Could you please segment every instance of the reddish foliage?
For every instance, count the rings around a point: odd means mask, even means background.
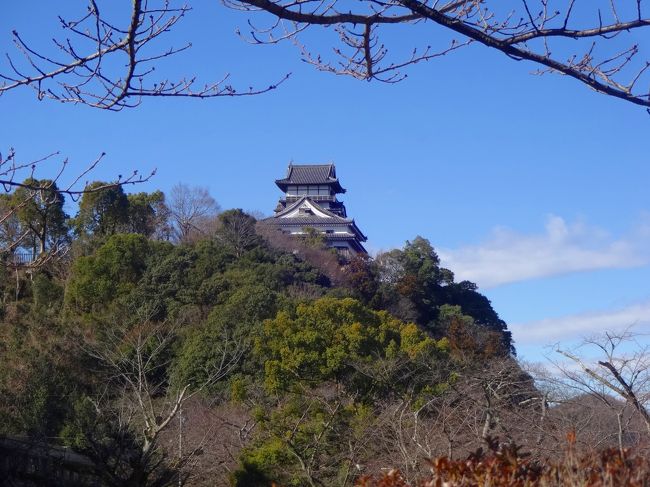
[[[615,449],[604,450],[598,454],[577,458],[572,451],[571,445],[562,461],[546,464],[530,461],[520,454],[518,447],[511,445],[505,446],[490,442],[490,451],[486,453],[482,450],[477,451],[464,460],[457,461],[442,457],[430,461],[431,473],[430,477],[409,484],[397,471],[392,471],[378,478],[365,477],[358,480],[355,486],[360,487],[520,487],[548,486],[595,487],[615,486],[642,487],[650,484],[650,458],[626,450],[622,453]]]
[[[453,317],[450,322],[447,332],[451,353],[458,360],[468,359],[473,361],[489,359],[506,355],[508,350],[504,351],[501,334],[497,332],[480,327],[473,324],[469,325],[458,317]]]

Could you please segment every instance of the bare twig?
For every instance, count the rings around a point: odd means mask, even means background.
[[[318,69],[361,79],[394,82],[405,78],[396,71],[412,64],[442,56],[470,43],[478,43],[501,52],[515,60],[527,60],[542,67],[538,73],[553,72],[572,77],[596,91],[650,108],[650,80],[646,77],[649,61],[639,59],[640,49],[632,35],[636,31],[650,27],[650,19],[642,16],[640,0],[635,8],[617,8],[613,0],[609,20],[595,7],[592,22],[584,11],[578,19],[574,0],[568,0],[564,9],[550,9],[546,0],[525,0],[517,6],[504,7],[490,0],[427,2],[416,0],[361,0],[343,5],[335,0],[328,2],[296,2],[292,0],[223,0],[229,7],[250,12],[261,10],[291,24],[291,29],[277,22],[269,29],[256,29],[251,33],[255,43],[275,43],[279,39],[293,39],[300,48],[304,59]],[[449,47],[435,50],[429,45],[420,52],[414,47],[410,58],[400,61],[388,61],[386,46],[378,40],[377,26],[388,27],[423,22],[461,37]],[[330,61],[320,54],[313,54],[295,37],[310,25],[336,26],[344,49],[333,47],[337,61]],[[575,41],[592,38],[593,42],[589,47]],[[596,52],[616,52],[598,59]],[[275,35],[278,28],[284,29],[281,36]]]
[[[59,18],[61,25],[71,36],[64,41],[53,39],[55,52],[51,54],[33,47],[16,31],[12,32],[15,47],[22,57],[22,64],[6,54],[9,72],[0,73],[0,95],[17,88],[28,86],[34,89],[39,99],[48,98],[56,101],[82,104],[97,108],[116,111],[139,105],[144,97],[178,97],[203,98],[247,96],[261,94],[273,90],[288,78],[287,74],[274,83],[260,88],[250,88],[240,91],[228,83],[229,73],[217,81],[202,85],[192,76],[183,76],[176,80],[162,79],[151,82],[157,62],[191,48],[190,42],[178,47],[168,47],[152,53],[151,48],[165,34],[174,29],[191,9],[188,5],[172,8],[170,0],[149,1],[145,0],[133,0],[130,17],[126,26],[118,27],[109,22],[101,12],[97,0],[90,0],[87,13],[77,20]]]
[[[110,188],[146,182],[155,175],[155,170],[143,177],[136,169],[127,178],[119,174],[115,181],[106,184],[89,186],[85,179],[101,162],[106,154],[101,154],[67,183],[63,184],[63,178],[70,163],[65,159],[49,171],[53,176],[47,179],[38,179],[37,170],[43,165],[53,161],[60,154],[56,152],[39,159],[26,162],[19,161],[14,150],[10,149],[6,157],[0,154],[0,186],[6,193],[0,201],[0,253],[3,257],[4,264],[12,268],[21,268],[31,270],[41,267],[50,261],[59,259],[67,254],[69,247],[66,233],[62,232],[54,238],[49,229],[50,211],[62,206],[64,196],[70,197],[74,202],[84,194],[103,191]],[[19,217],[29,207],[33,208],[41,221],[37,222],[24,220]],[[36,247],[35,240],[40,242],[40,246]]]

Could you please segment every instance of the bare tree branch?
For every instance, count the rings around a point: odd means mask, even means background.
[[[185,76],[175,81],[166,79],[151,81],[157,62],[189,49],[190,43],[177,47],[170,47],[151,53],[151,44],[159,43],[159,38],[173,29],[191,9],[188,5],[172,8],[170,0],[149,1],[145,0],[133,0],[128,24],[123,27],[113,26],[101,12],[97,0],[89,0],[87,13],[79,19],[73,20],[58,18],[64,30],[73,36],[64,40],[53,39],[56,54],[50,54],[41,49],[32,47],[15,29],[12,33],[15,47],[22,57],[20,64],[7,54],[6,58],[11,72],[0,73],[0,95],[19,87],[28,86],[35,90],[39,99],[48,98],[62,102],[78,103],[97,108],[116,111],[139,105],[144,97],[174,97],[211,98],[225,96],[246,96],[264,93],[274,89],[290,76],[286,75],[275,83],[262,88],[250,88],[241,92],[228,83],[228,74],[218,81],[200,86],[194,76]]]
[[[628,4],[614,0],[604,9],[596,2],[579,6],[575,0],[526,0],[505,6],[493,0],[353,0],[345,3],[340,0],[222,0],[227,7],[248,13],[265,12],[273,17],[269,26],[260,26],[248,19],[249,32],[240,34],[254,44],[273,44],[288,40],[298,45],[303,60],[320,70],[361,79],[395,83],[407,77],[401,70],[411,65],[441,57],[475,42],[519,61],[526,60],[539,67],[535,74],[556,73],[571,77],[598,92],[650,108],[650,60],[645,58],[635,35],[650,27],[650,20],[643,12],[644,0]],[[102,109],[118,110],[139,105],[144,97],[176,97],[209,98],[224,96],[246,96],[269,92],[286,80],[289,75],[266,87],[238,91],[228,83],[229,75],[216,82],[200,86],[194,76],[181,74],[177,80],[152,80],[157,65],[163,60],[189,49],[191,43],[155,49],[163,35],[174,30],[191,9],[187,4],[174,8],[170,0],[133,0],[128,22],[118,26],[108,20],[96,0],[89,0],[87,13],[75,21],[60,19],[61,26],[72,36],[69,40],[54,40],[54,53],[30,45],[17,31],[13,32],[14,44],[22,60],[6,55],[8,71],[0,74],[0,94],[25,86],[33,87],[38,97],[83,104]],[[382,31],[406,25],[413,30],[419,31],[432,40],[412,47],[407,55],[393,59],[388,46],[381,41]],[[340,45],[310,48],[299,38],[309,26],[335,27]]]
[[[143,183],[155,175],[155,170],[144,177],[136,170],[126,178],[119,174],[114,182],[90,187],[85,179],[101,162],[105,156],[104,152],[66,183],[63,179],[69,164],[68,158],[47,172],[55,174],[49,179],[38,179],[38,170],[58,156],[58,152],[47,155],[39,159],[26,162],[18,160],[14,149],[9,149],[7,157],[0,154],[0,186],[6,193],[0,197],[0,255],[4,256],[3,262],[10,267],[33,270],[65,255],[68,250],[66,235],[61,235],[62,238],[49,239],[51,233],[45,223],[38,225],[18,217],[30,207],[45,222],[47,221],[49,208],[62,204],[65,195],[76,201],[85,193],[99,192],[113,187]],[[38,251],[32,240],[37,238],[41,242]]]
[[[650,80],[647,75],[650,61],[638,59],[641,49],[632,34],[650,26],[650,18],[643,18],[640,0],[635,8],[616,8],[613,0],[608,20],[596,6],[580,8],[580,17],[576,13],[575,0],[567,0],[563,9],[555,2],[551,8],[549,0],[524,0],[520,5],[504,7],[490,0],[443,1],[425,2],[418,0],[360,0],[343,4],[340,0],[304,2],[289,0],[223,0],[229,7],[250,12],[261,10],[269,13],[286,23],[276,22],[271,29],[252,28],[251,37],[255,43],[275,43],[279,39],[293,39],[300,48],[304,60],[320,69],[361,79],[394,82],[404,78],[397,70],[412,64],[442,56],[470,43],[478,43],[501,52],[514,60],[527,60],[541,67],[538,73],[551,72],[569,76],[597,91],[641,106],[650,107]],[[411,55],[402,61],[388,61],[388,48],[379,41],[377,28],[424,22],[432,33],[438,28],[460,37],[453,39],[450,46],[434,49],[429,45],[420,49],[414,48]],[[336,26],[343,48],[334,47],[335,61],[327,60],[319,54],[314,55],[295,38],[310,25]],[[588,44],[575,41],[592,39]],[[625,11],[626,20],[619,11]],[[280,37],[275,33],[282,28]]]
[[[177,337],[178,329],[174,323],[150,321],[151,310],[146,309],[135,312],[136,324],[116,326],[106,331],[100,340],[87,340],[81,344],[83,349],[101,368],[108,384],[122,394],[98,398],[95,402],[97,410],[111,423],[123,423],[127,429],[136,432],[141,443],[140,461],[144,465],[155,464],[148,470],[154,470],[158,464],[155,459],[160,456],[161,436],[170,426],[172,421],[179,415],[184,405],[196,395],[225,377],[239,361],[242,355],[243,348],[225,336],[219,350],[219,358],[200,383],[194,384],[187,383],[175,385],[170,384],[166,369],[170,366],[168,355],[170,349]],[[171,466],[178,470],[197,452],[197,448],[191,448]]]
[[[564,375],[584,390],[592,392],[598,391],[598,385],[607,393],[612,393],[619,396],[634,408],[645,424],[648,434],[650,434],[650,414],[647,408],[647,404],[650,399],[650,351],[647,346],[642,345],[637,342],[637,335],[628,330],[618,333],[608,332],[601,336],[595,337],[585,341],[582,347],[589,347],[596,350],[599,354],[599,358],[594,361],[599,368],[590,366],[585,359],[574,353],[559,349],[555,351],[578,365],[585,375],[581,376],[564,369]],[[596,392],[601,398],[604,393]]]

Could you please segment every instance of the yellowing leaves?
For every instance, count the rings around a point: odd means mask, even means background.
[[[414,324],[407,324],[384,312],[373,311],[354,299],[322,298],[311,303],[298,305],[294,317],[285,312],[279,313],[276,318],[265,322],[263,335],[257,340],[256,353],[265,361],[266,386],[273,390],[284,388],[297,381],[318,381],[329,380],[340,382],[354,369],[355,364],[370,362],[378,359],[397,358],[401,355],[412,359],[425,354],[434,354],[440,350],[435,340],[427,335]]]

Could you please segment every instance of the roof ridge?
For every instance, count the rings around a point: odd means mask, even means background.
[[[314,164],[296,165],[292,163],[287,167],[287,172],[285,177],[275,181],[282,191],[287,192],[288,185],[330,185],[336,193],[346,193],[345,189],[341,185],[336,174],[336,166],[334,163],[320,164]]]
[[[336,164],[329,162],[331,163],[313,164],[298,164],[290,163],[289,165],[293,167],[305,167],[324,166],[333,166]]]

